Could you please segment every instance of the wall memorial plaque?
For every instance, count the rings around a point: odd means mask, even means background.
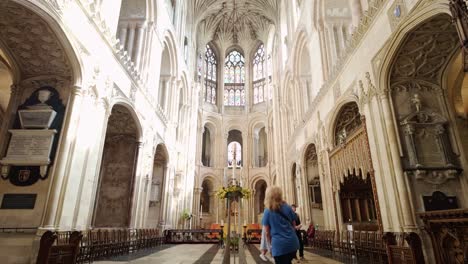
[[[54,136],[57,132],[56,130],[41,130],[31,129],[27,130],[19,129],[12,129],[8,131],[12,134],[6,157],[0,160],[0,164],[7,165],[2,167],[2,176],[8,173],[8,166],[34,165],[41,167],[41,175],[44,176],[47,170],[47,166],[51,163],[49,158],[52,147]]]
[[[4,194],[3,197],[0,209],[34,209],[35,203],[37,196],[37,194]]]

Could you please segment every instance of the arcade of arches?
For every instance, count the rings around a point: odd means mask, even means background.
[[[333,231],[335,240],[348,231],[375,232],[385,243],[404,238],[398,246],[409,248],[418,263],[464,263],[468,258],[468,72],[468,11],[463,0],[289,0],[194,0],[180,1],[158,0],[1,0],[0,8],[0,258],[8,263],[34,263],[42,234],[47,230],[88,230],[98,228],[157,229],[160,234],[169,229],[209,229],[227,221],[228,214],[238,217],[245,225],[262,223],[266,189],[274,185],[282,186],[285,202],[297,204],[304,230],[311,224],[319,231]],[[237,177],[242,187],[251,190],[252,196],[235,209],[216,197],[216,191],[225,186],[229,177]]]

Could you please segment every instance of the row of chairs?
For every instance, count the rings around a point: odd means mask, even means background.
[[[315,236],[309,243],[313,249],[319,250],[344,260],[349,260],[356,259],[360,263],[388,263],[387,249],[383,239],[382,233],[377,231],[348,231],[344,230],[338,234],[334,231],[316,231]]]
[[[91,263],[95,260],[129,254],[137,251],[143,249],[155,247],[162,245],[165,242],[164,237],[159,235],[159,231],[156,229],[94,229],[83,233],[83,238],[80,245],[80,253],[78,257],[77,263]]]

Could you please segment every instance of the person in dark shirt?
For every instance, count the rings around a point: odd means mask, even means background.
[[[298,238],[299,242],[299,256],[301,260],[305,260],[304,255],[304,242],[302,238],[301,229],[302,226],[299,215],[296,212],[297,205],[293,204],[291,206],[296,216],[295,222],[296,224],[295,229],[296,227],[296,234]],[[297,259],[297,256],[296,257]]]

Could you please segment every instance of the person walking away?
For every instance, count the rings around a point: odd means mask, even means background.
[[[299,242],[299,254],[300,260],[305,260],[304,255],[304,242],[302,236],[301,230],[302,226],[299,215],[296,213],[297,205],[293,204],[291,206],[294,212],[295,216],[295,220],[296,226],[295,225],[296,234],[298,238]],[[297,255],[295,255],[296,260],[297,259]]]
[[[262,225],[264,226],[265,230],[266,241],[270,242],[272,246],[271,252],[276,264],[292,264],[292,261],[296,254],[296,252],[299,247],[299,241],[295,232],[295,215],[293,210],[283,199],[281,187],[276,186],[272,186],[267,189],[265,197],[265,209],[262,221]]]

